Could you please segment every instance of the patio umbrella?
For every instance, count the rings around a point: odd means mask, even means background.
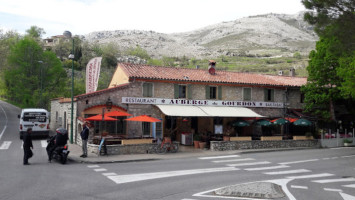
[[[112,111],[104,114],[106,115],[104,116],[115,117],[119,117],[128,116],[132,116],[132,115],[126,112],[120,111]]]
[[[244,120],[238,120],[232,123],[234,124],[231,125],[238,127],[242,127],[249,126],[249,123]]]
[[[283,125],[289,123],[289,121],[283,118],[279,118],[279,119],[272,120],[271,122],[272,122],[276,125]]]
[[[256,123],[258,124],[256,125],[265,126],[269,126],[273,124],[268,120],[262,119],[260,121],[259,119]]]
[[[311,126],[312,124],[312,122],[306,119],[298,119],[297,121],[293,122],[294,125],[299,126]]]
[[[98,114],[100,115],[96,115],[91,117],[86,118],[87,121],[116,121],[117,119],[104,115],[104,120],[101,114]]]
[[[141,115],[139,116],[134,117],[130,118],[124,120],[129,121],[134,121],[149,122],[160,122],[162,121],[156,118],[151,117],[146,115]]]
[[[292,123],[298,120],[298,118],[296,118],[286,117],[285,119]]]

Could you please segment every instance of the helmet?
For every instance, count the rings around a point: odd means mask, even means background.
[[[66,129],[62,128],[57,128],[56,131],[58,133],[64,135],[68,133],[68,131]]]

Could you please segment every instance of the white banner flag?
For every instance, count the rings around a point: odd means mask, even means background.
[[[100,69],[102,57],[96,57],[92,59],[91,59],[87,65],[86,68],[86,93],[95,92],[97,88],[100,74]]]

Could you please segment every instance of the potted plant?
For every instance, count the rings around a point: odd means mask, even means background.
[[[194,148],[199,148],[199,143],[201,139],[201,137],[199,133],[195,133],[193,136],[194,144]]]
[[[351,145],[353,141],[347,138],[346,138],[343,140],[344,146],[351,146]]]

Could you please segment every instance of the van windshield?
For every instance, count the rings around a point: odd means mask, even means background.
[[[46,113],[44,112],[25,112],[23,117],[23,121],[36,122],[46,122]]]

